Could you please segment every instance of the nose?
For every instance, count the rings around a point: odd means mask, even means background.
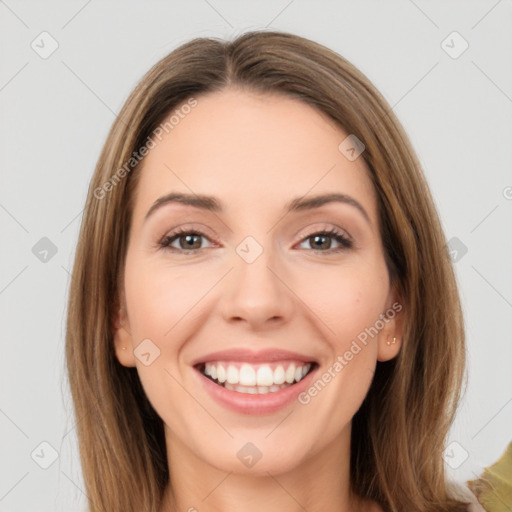
[[[289,322],[293,311],[294,295],[286,281],[286,276],[280,273],[267,255],[269,251],[265,250],[254,262],[248,263],[240,259],[235,262],[235,268],[230,272],[221,295],[221,309],[224,319],[229,323],[243,322],[255,330],[260,330]]]

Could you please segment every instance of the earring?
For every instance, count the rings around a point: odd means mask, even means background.
[[[387,341],[386,344],[388,345],[395,344],[396,342],[396,337],[394,337],[392,343],[391,341]]]

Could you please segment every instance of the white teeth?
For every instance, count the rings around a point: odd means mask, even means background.
[[[275,385],[283,384],[285,381],[285,374],[283,366],[278,366],[274,371],[273,377],[273,381]]]
[[[229,390],[247,394],[266,394],[278,391],[286,387],[290,387],[287,384],[267,386],[254,386],[252,387],[225,383],[224,387]]]
[[[244,362],[240,367],[234,364],[230,364],[213,362],[205,363],[204,370],[204,374],[224,385],[228,389],[252,394],[274,392],[279,390],[303,379],[307,374],[311,368],[311,364],[306,364],[296,365],[295,363],[283,364],[278,365],[274,370],[268,364],[260,365],[252,365]]]
[[[257,375],[257,385],[260,386],[269,386],[273,384],[273,373],[269,366],[262,366],[258,368]]]
[[[224,366],[220,365],[217,365],[217,379],[220,383],[224,383],[226,381],[227,375],[226,377],[226,372]]]
[[[295,365],[292,363],[288,368],[286,372],[285,379],[287,383],[293,383],[295,378]]]
[[[256,386],[256,373],[253,367],[247,364],[243,364],[240,369],[239,378],[239,384],[246,386]]]
[[[227,369],[226,376],[227,374],[227,382],[231,384],[235,384],[239,383],[239,372],[237,368],[235,366],[229,365]]]

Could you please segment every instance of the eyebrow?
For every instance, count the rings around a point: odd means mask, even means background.
[[[284,209],[286,213],[297,211],[302,211],[317,208],[329,203],[336,202],[346,204],[355,207],[362,215],[369,224],[371,224],[370,217],[362,205],[354,198],[345,194],[337,193],[329,193],[308,198],[300,197],[294,199],[285,205]],[[223,207],[220,201],[213,196],[179,193],[170,193],[157,199],[150,208],[146,214],[144,220],[148,219],[155,211],[165,205],[173,203],[183,204],[215,213],[219,213],[223,211]]]

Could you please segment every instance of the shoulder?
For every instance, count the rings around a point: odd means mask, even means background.
[[[447,486],[449,492],[452,497],[469,503],[467,510],[467,512],[487,512],[485,508],[479,502],[476,497],[466,485],[458,482],[448,481]],[[368,512],[384,512],[384,509],[375,501],[367,499],[362,501],[363,504],[361,510]]]
[[[453,497],[457,498],[461,500],[471,503],[468,505],[467,512],[487,512],[477,499],[476,497],[466,485],[462,483],[450,481],[448,484],[448,488]]]
[[[472,497],[470,505],[468,505],[468,507],[467,511],[470,512],[487,512],[472,493],[470,493]]]

